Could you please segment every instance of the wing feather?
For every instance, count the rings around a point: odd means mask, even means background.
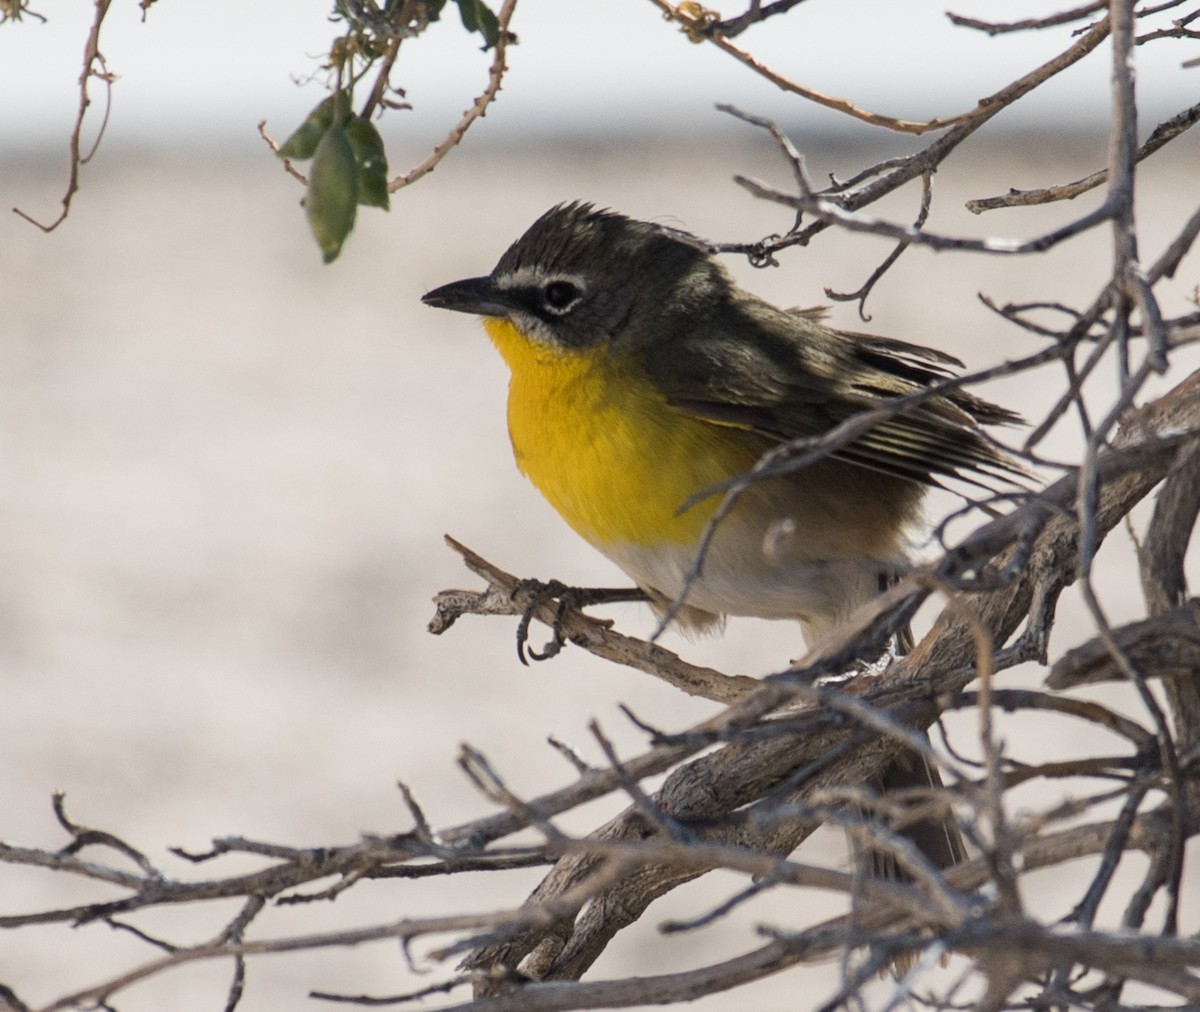
[[[961,363],[945,353],[894,339],[830,330],[812,313],[785,312],[745,293],[739,293],[703,330],[653,342],[645,350],[645,365],[653,381],[677,409],[716,423],[744,428],[778,442],[821,435],[854,415],[888,405],[889,401],[915,394],[952,376]],[[910,480],[939,486],[938,477],[952,477],[990,489],[995,481],[1018,485],[1027,472],[979,431],[981,425],[1019,423],[1019,415],[965,391],[950,390],[879,422],[861,437],[833,454],[836,458]]]

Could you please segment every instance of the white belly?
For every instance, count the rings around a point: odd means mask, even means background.
[[[686,588],[688,575],[696,566],[696,552],[691,546],[664,544],[651,547],[612,544],[598,547],[641,586],[653,590],[672,603],[682,597],[686,606],[716,615],[734,615],[797,620],[802,624],[808,646],[878,592],[880,574],[903,564],[901,559],[884,560],[839,558],[793,561],[769,559],[762,542],[735,544],[717,537],[704,560],[698,577]]]

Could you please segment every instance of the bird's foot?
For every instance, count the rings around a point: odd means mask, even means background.
[[[523,579],[518,582],[511,595],[513,600],[524,604],[524,609],[518,624],[516,633],[518,657],[522,664],[528,665],[528,658],[538,661],[550,659],[559,653],[567,640],[562,628],[566,616],[572,611],[578,611],[592,605],[631,601],[643,602],[649,599],[640,588],[590,588],[570,587],[557,580],[541,581],[534,579]],[[552,601],[557,601],[554,618],[550,625],[553,636],[540,651],[528,646],[529,629],[536,610]]]

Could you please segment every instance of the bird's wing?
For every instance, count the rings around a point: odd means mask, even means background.
[[[647,373],[673,406],[696,417],[751,430],[779,442],[821,435],[852,416],[922,391],[953,374],[950,367],[961,363],[939,352],[888,338],[835,332],[808,316],[783,312],[758,301],[752,314],[731,311],[709,320],[707,329],[656,342],[645,351]],[[938,484],[937,476],[951,476],[990,488],[988,478],[1012,482],[1024,470],[980,434],[979,425],[1019,422],[1017,415],[966,392],[955,389],[876,422],[869,431],[832,455],[840,459],[925,484]]]

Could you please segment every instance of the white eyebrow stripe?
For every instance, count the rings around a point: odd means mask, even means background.
[[[503,274],[496,278],[494,282],[496,289],[503,290],[525,287],[538,287],[548,278],[545,274],[534,268],[523,267],[514,272]]]
[[[582,294],[586,293],[587,287],[580,275],[565,273],[545,273],[535,268],[523,267],[512,273],[503,274],[495,278],[493,282],[496,289],[503,291],[522,288],[540,288],[549,283],[556,281],[564,281],[570,283]]]

